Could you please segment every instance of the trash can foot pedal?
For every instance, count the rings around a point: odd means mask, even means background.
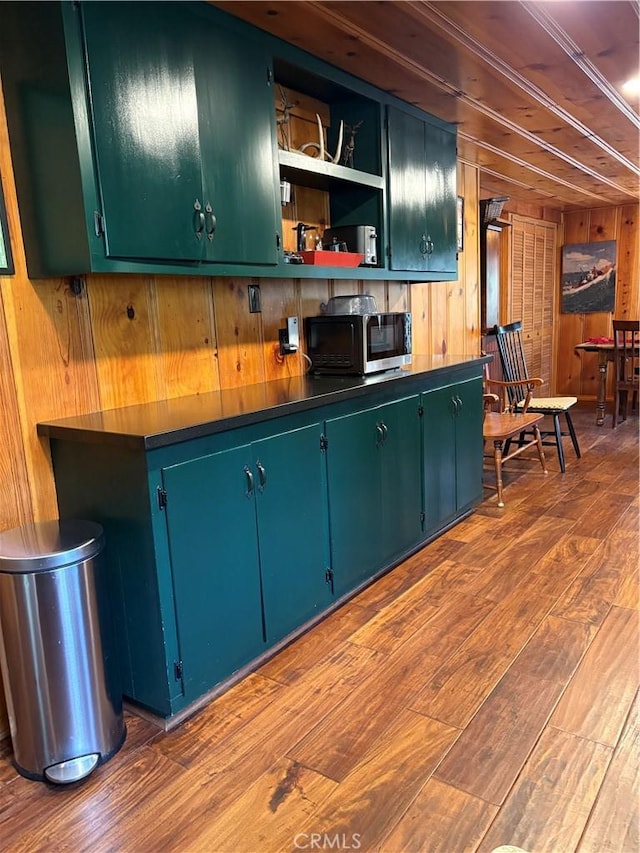
[[[101,756],[97,753],[76,757],[67,761],[63,761],[45,768],[44,773],[45,778],[50,782],[58,784],[66,784],[78,781],[90,774],[96,767]]]

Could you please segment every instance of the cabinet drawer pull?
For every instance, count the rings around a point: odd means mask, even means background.
[[[262,493],[267,483],[267,478],[266,471],[264,467],[260,461],[256,461],[256,467],[258,471],[259,482],[258,489]]]
[[[246,476],[247,486],[246,494],[247,498],[252,498],[254,491],[254,482],[253,473],[248,465],[244,467],[244,472]]]

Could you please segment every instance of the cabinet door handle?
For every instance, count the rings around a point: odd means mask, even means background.
[[[244,467],[244,471],[246,478],[247,483],[246,498],[252,498],[254,491],[254,482],[253,473],[248,465]]]
[[[463,402],[459,396],[457,394],[456,396],[456,402],[458,406],[458,413],[463,407]]]
[[[453,415],[457,417],[458,411],[458,400],[455,396],[451,398],[451,403],[453,407]]]
[[[213,213],[210,203],[207,203],[205,208],[206,230],[208,240],[212,241],[217,225],[217,221],[216,217]]]
[[[426,255],[430,255],[433,251],[434,245],[430,235],[423,234],[420,241],[420,250],[421,254]]]
[[[193,226],[194,232],[197,239],[201,239],[205,224],[205,216],[202,211],[201,204],[197,198],[194,203]]]
[[[383,438],[382,440],[384,444],[386,441],[388,433],[388,429],[385,423],[381,421],[380,425],[382,430]]]
[[[263,492],[267,482],[267,478],[266,471],[264,467],[260,461],[256,461],[256,467],[258,471],[259,482],[258,489],[261,492]]]
[[[377,435],[376,445],[377,447],[381,446],[384,442],[384,436],[383,425],[380,423],[376,423],[375,427]]]

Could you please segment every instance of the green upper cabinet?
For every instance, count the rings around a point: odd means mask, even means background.
[[[184,261],[206,261],[248,263],[277,263],[276,186],[272,76],[266,53],[184,4],[162,3],[150,15],[147,3],[86,3],[82,9],[91,115],[107,257]]]
[[[390,266],[392,270],[420,271],[457,274],[456,197],[456,135],[451,130],[437,126],[417,116],[391,106],[388,109],[388,151]]]
[[[308,219],[346,230],[354,243],[352,226],[373,225],[376,233],[375,259],[356,271],[362,280],[443,280],[456,278],[456,128],[204,2],[0,2],[0,70],[29,276],[35,278],[96,273],[147,273],[289,277],[292,271],[282,247],[282,228],[292,226],[280,202],[280,179],[287,179],[301,198],[314,199]],[[342,127],[342,152],[336,163],[278,148],[277,113],[281,86],[317,102],[326,122],[328,151],[337,152]],[[355,278],[353,268],[296,265],[296,278]],[[307,143],[317,140],[312,104]]]

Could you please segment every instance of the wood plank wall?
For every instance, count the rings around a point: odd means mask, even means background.
[[[319,313],[321,304],[333,295],[370,291],[376,296],[379,310],[411,310],[412,288],[405,282],[318,279],[313,280],[90,275],[81,294],[75,297],[65,279],[29,280],[27,273],[3,101],[0,90],[0,173],[6,202],[15,275],[0,277],[0,466],[3,485],[0,501],[0,530],[56,516],[56,500],[47,441],[36,436],[36,423],[42,420],[243,385],[303,373],[306,365],[300,354],[281,358],[278,349],[278,331],[287,316],[303,317]],[[468,164],[460,164],[460,185],[466,196],[465,251],[461,257],[461,276],[458,282],[415,285],[414,331],[416,352],[478,352],[477,170]],[[248,284],[254,282],[261,287],[262,313],[248,313]],[[6,711],[0,690],[0,736],[7,731]]]
[[[557,316],[555,346],[557,393],[574,395],[584,399],[596,399],[599,373],[596,353],[575,353],[574,345],[591,337],[612,336],[612,318],[637,319],[640,315],[640,241],[638,225],[640,220],[640,205],[632,205],[584,210],[564,214],[560,245],[616,240],[617,246],[615,307],[613,313],[560,314],[560,286],[558,286],[554,311]],[[608,397],[612,396],[612,371],[609,371]],[[559,258],[557,275],[561,275],[561,262]]]

